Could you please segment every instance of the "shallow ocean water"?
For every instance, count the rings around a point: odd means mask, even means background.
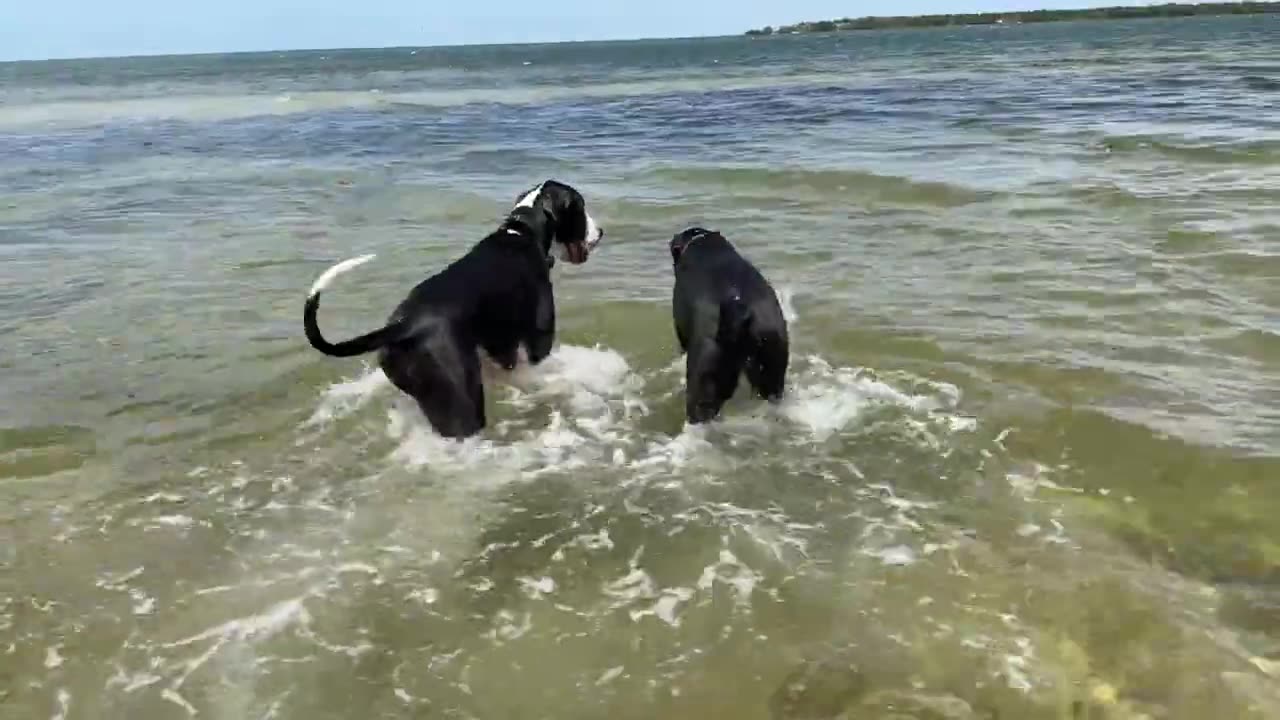
[[[1280,718],[1280,278],[1280,22],[1251,17],[551,46],[283,53],[0,64],[0,717],[69,718],[627,717],[856,718]],[[348,337],[379,324],[406,289],[493,227],[521,191],[549,176],[577,185],[609,235],[586,266],[555,268],[561,344],[544,365],[489,377],[490,430],[463,444],[440,441],[369,362],[322,358],[301,337],[304,292],[330,263],[371,251],[378,255],[327,291],[319,319],[330,338]],[[718,227],[766,272],[784,297],[795,343],[787,399],[775,408],[740,395],[713,427],[683,427],[680,365],[670,319],[670,235],[691,223]]]

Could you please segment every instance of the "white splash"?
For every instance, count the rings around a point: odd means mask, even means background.
[[[186,528],[194,525],[194,519],[185,515],[163,515],[152,518],[152,522],[164,526]]]
[[[677,436],[650,443],[644,454],[627,464],[633,470],[657,470],[664,473],[685,467],[698,458],[708,459],[708,453],[715,447],[707,440],[708,428],[704,425],[692,425],[686,424]],[[641,474],[637,478],[643,478],[647,475]]]
[[[406,600],[415,601],[427,606],[433,605],[438,601],[439,593],[435,588],[420,588],[411,592],[406,596]]]
[[[602,529],[599,533],[581,534],[560,546],[552,555],[552,559],[558,562],[564,560],[566,550],[572,548],[581,548],[588,552],[613,549],[615,545],[607,529]]]
[[[124,574],[117,577],[113,577],[109,574],[105,574],[96,580],[95,585],[102,589],[117,591],[123,591],[127,589],[129,582],[143,574],[145,568],[140,566]]]
[[[390,382],[381,369],[376,367],[368,369],[357,378],[332,384],[326,389],[319,405],[303,424],[304,428],[320,425],[348,415],[358,410],[384,390],[392,387]]]
[[[917,559],[915,551],[911,548],[905,545],[898,545],[879,549],[862,551],[866,555],[878,558],[885,566],[907,566],[915,563]]]
[[[487,633],[488,638],[499,645],[503,641],[511,641],[516,640],[524,636],[533,628],[532,613],[526,612],[518,620],[514,614],[507,610],[502,610],[497,613],[494,628]]]
[[[599,412],[606,409],[606,400],[621,398],[628,392],[638,392],[643,384],[642,379],[634,375],[625,358],[618,352],[601,346],[589,347],[570,345],[560,345],[537,367],[522,362],[507,378],[514,391],[507,402],[519,406],[529,406],[548,396],[562,396],[568,399],[573,409],[580,412]]]
[[[630,561],[630,571],[625,575],[605,584],[602,589],[603,594],[614,599],[608,609],[613,610],[628,609],[628,615],[634,623],[646,617],[655,617],[672,627],[678,627],[681,622],[676,612],[681,604],[689,602],[695,595],[692,589],[683,587],[659,588],[651,576],[639,567],[640,559],[644,552],[644,545],[635,551]],[[635,607],[641,603],[647,603],[640,607]]]
[[[1084,489],[1060,485],[1049,479],[1054,469],[1039,463],[1034,463],[1024,471],[1012,471],[1006,474],[1006,479],[1014,493],[1020,496],[1029,502],[1035,502],[1038,491],[1043,490],[1076,494],[1087,494]]]
[[[71,706],[72,696],[66,689],[59,689],[56,694],[58,708],[54,715],[51,716],[53,720],[67,720]]]
[[[235,619],[185,639],[170,643],[167,647],[184,646],[210,637],[231,638],[242,640],[270,637],[292,624],[296,623],[306,625],[312,620],[303,603],[303,598],[299,597],[278,603],[265,612],[257,615]]]
[[[184,709],[189,715],[194,716],[199,714],[197,710],[193,705],[177,692],[171,688],[166,688],[159,693],[163,699]]]
[[[1015,654],[1008,654],[1004,656],[1002,670],[998,673],[1010,688],[1026,693],[1035,688],[1027,669],[1034,658],[1034,654],[1030,645],[1030,641],[1024,638],[1019,638],[1017,642],[1022,652]]]
[[[485,393],[502,397],[499,401],[526,415],[551,407],[541,425],[522,416],[494,424],[484,433],[460,442],[442,438],[435,433],[415,405],[399,396],[389,414],[388,433],[400,443],[392,455],[396,461],[413,468],[430,467],[433,473],[452,474],[465,473],[488,487],[520,479],[530,480],[545,472],[580,470],[609,462],[617,445],[630,442],[629,418],[635,411],[627,399],[638,395],[643,383],[620,354],[610,349],[562,345],[535,368],[522,363],[509,373],[489,367]]]
[[[155,492],[139,501],[144,504],[149,504],[161,502],[170,503],[179,503],[185,500],[184,496],[168,492]],[[202,473],[197,472],[201,468],[197,468],[187,474],[188,477],[198,477]]]
[[[155,610],[156,600],[137,588],[131,588],[128,593],[133,601],[132,611],[134,615],[139,616],[151,615]]]
[[[628,614],[632,621],[636,622],[645,617],[650,616],[656,617],[671,627],[678,627],[681,623],[676,613],[680,605],[692,599],[694,594],[690,588],[676,587],[663,589],[660,594],[650,607],[633,610]]]
[[[814,440],[821,441],[845,429],[867,411],[879,407],[896,407],[911,413],[926,414],[932,419],[940,419],[953,430],[972,429],[971,419],[957,419],[939,412],[958,403],[959,389],[947,384],[931,384],[936,394],[909,394],[880,379],[864,369],[833,366],[821,357],[811,355],[800,358],[788,381],[789,388],[779,408],[782,416],[808,431]]]
[[[124,693],[132,693],[160,682],[164,679],[162,676],[147,672],[136,673],[131,675],[126,673],[122,669],[118,669],[116,674],[107,680],[107,687],[121,687]]]
[[[625,666],[615,666],[603,672],[597,680],[595,684],[598,686],[606,685],[621,676],[625,669]]]
[[[728,585],[735,593],[737,603],[741,606],[749,606],[752,595],[758,582],[762,581],[763,577],[740,560],[730,551],[722,549],[717,562],[706,567],[696,585],[701,590],[711,590],[716,582]]]
[[[553,593],[556,588],[556,584],[553,578],[544,576],[539,578],[520,577],[519,581],[523,592],[532,599],[538,599],[545,595]]]
[[[621,601],[613,606],[615,608],[622,607],[632,601],[639,599],[653,598],[657,595],[656,585],[651,576],[645,571],[633,565],[629,572],[625,575],[605,585],[602,591],[607,595],[615,598]]]

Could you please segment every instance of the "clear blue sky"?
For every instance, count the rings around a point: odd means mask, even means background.
[[[0,0],[0,60],[280,49],[560,41],[727,34],[735,34],[757,26],[846,16],[918,14],[1130,4],[1143,4],[1144,0],[786,0],[433,0]]]

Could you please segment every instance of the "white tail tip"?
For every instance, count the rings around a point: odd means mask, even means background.
[[[375,254],[369,254],[345,260],[334,265],[324,272],[315,282],[310,290],[309,296],[313,297],[327,287],[338,276],[375,258]]]

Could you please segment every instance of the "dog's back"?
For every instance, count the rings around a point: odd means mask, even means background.
[[[673,316],[680,345],[687,354],[687,417],[691,423],[711,420],[733,394],[743,371],[759,397],[776,402],[782,396],[789,357],[789,341],[787,323],[775,291],[765,277],[720,234],[694,227],[672,238],[672,252],[676,278],[673,294]]]

